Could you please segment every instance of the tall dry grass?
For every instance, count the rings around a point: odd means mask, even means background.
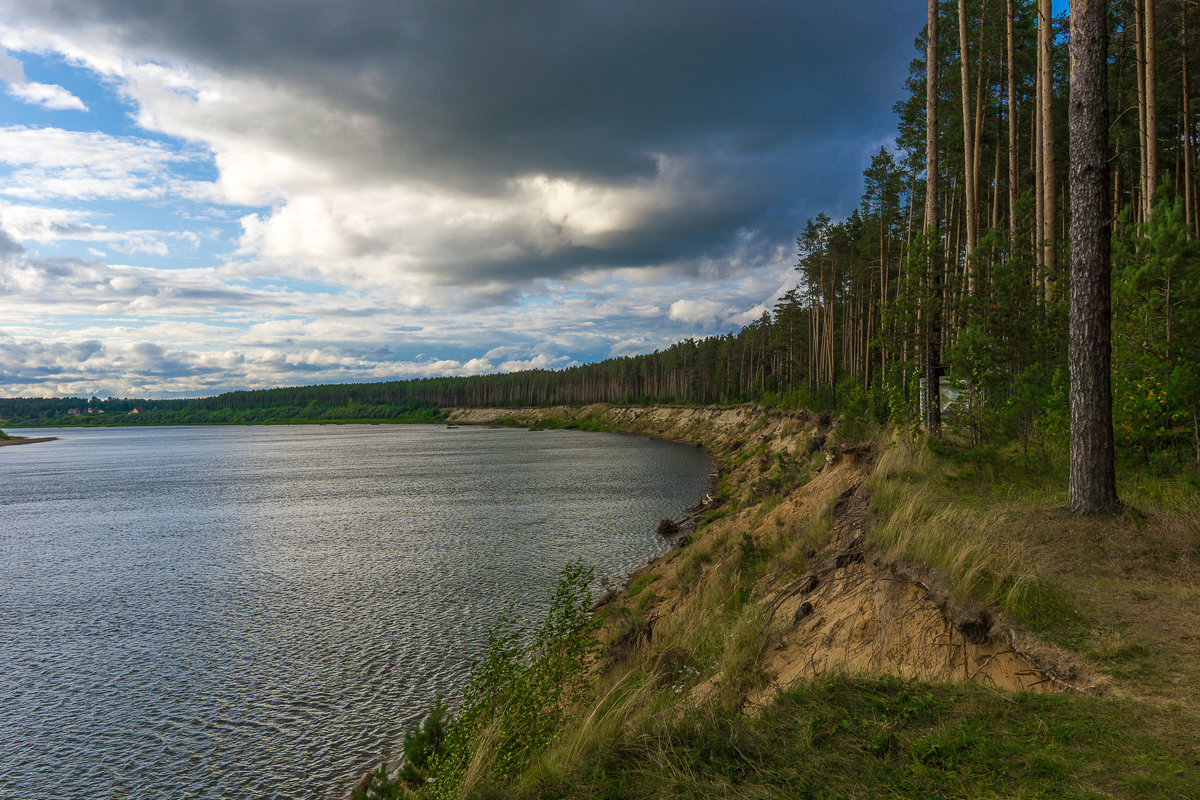
[[[912,449],[895,442],[880,457],[870,482],[875,519],[870,533],[874,544],[892,557],[935,569],[945,580],[952,600],[964,606],[995,606],[1010,612],[1020,612],[1039,579],[1025,547],[1000,533],[1016,523],[1015,510],[1000,503],[985,508],[961,506],[935,479],[933,458],[926,448]]]

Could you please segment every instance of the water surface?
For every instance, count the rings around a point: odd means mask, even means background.
[[[439,693],[455,695],[495,618],[513,603],[517,616],[535,625],[545,609],[543,599],[564,563],[580,558],[614,581],[662,550],[655,523],[695,503],[705,490],[711,462],[696,448],[639,437],[578,432],[358,425],[330,427],[207,427],[62,429],[59,441],[0,449],[0,780],[0,798],[340,798],[361,771],[389,752]]]

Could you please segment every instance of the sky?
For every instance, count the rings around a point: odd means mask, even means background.
[[[925,4],[884,1],[580,0],[206,0],[0,0],[0,396],[199,397],[233,389],[554,368],[665,348],[682,339],[727,333],[758,317],[795,283],[796,235],[818,211],[842,217],[862,198],[862,168],[896,133],[892,105],[901,98]]]

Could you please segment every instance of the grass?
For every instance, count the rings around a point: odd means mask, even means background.
[[[970,510],[949,505],[929,486],[899,485],[878,481],[872,484],[874,508],[879,518],[871,533],[874,544],[892,556],[912,561],[933,569],[948,581],[950,596],[961,605],[996,606],[1019,616],[1027,616],[1029,610],[1026,605],[1038,580],[1020,546],[1000,542],[990,534],[995,524],[1011,524],[1011,516],[998,514],[984,517]]]
[[[1130,694],[1182,702],[1187,716],[1200,727],[1200,623],[1200,499],[1194,474],[1163,477],[1127,463],[1118,469],[1118,490],[1127,510],[1113,517],[1084,517],[1065,512],[1066,468],[1051,462],[1039,466],[1021,462],[1015,454],[1000,454],[985,461],[958,462],[950,455],[894,447],[881,458],[871,481],[876,519],[872,536],[892,555],[924,566],[946,582],[955,601],[965,605],[999,608],[1015,623],[1053,644],[1079,654]]]
[[[914,451],[896,443],[882,454],[869,484],[876,520],[870,533],[873,543],[892,557],[914,562],[933,570],[947,582],[951,598],[961,605],[996,607],[1020,614],[1038,579],[1018,546],[1002,543],[991,534],[996,525],[1012,516],[1007,508],[991,508],[984,514],[957,501],[961,496],[976,497],[975,492],[949,483],[941,470],[934,469],[934,457],[926,448]]]
[[[946,443],[936,448],[897,438],[880,452],[867,485],[872,506],[860,523],[877,554],[911,563],[964,609],[990,609],[1114,682],[1108,695],[1001,693],[975,684],[923,683],[882,676],[831,674],[772,693],[763,655],[783,642],[781,621],[764,612],[774,591],[818,565],[847,523],[834,518],[846,479],[815,469],[824,455],[796,457],[804,449],[772,450],[742,430],[723,436],[745,446],[724,450],[716,437],[710,444],[721,468],[720,510],[706,516],[688,543],[634,581],[603,613],[604,656],[589,668],[592,685],[522,769],[500,782],[473,782],[465,797],[546,798],[1010,798],[1196,798],[1200,778],[1200,505],[1194,481],[1123,471],[1118,483],[1129,512],[1114,518],[1087,518],[1065,513],[1065,469],[1051,461],[1024,462],[1013,452],[962,456]]]
[[[647,572],[639,576],[629,585],[625,591],[625,597],[631,599],[635,597],[645,588],[660,577],[657,573]]]
[[[719,705],[702,705],[674,718],[644,720],[616,745],[561,771],[541,769],[526,785],[513,787],[506,797],[542,798],[715,797],[740,798],[933,798],[1188,798],[1200,784],[1200,763],[1179,741],[1163,740],[1145,728],[1143,710],[1121,700],[1027,694],[1004,696],[975,685],[949,684],[928,685],[889,678],[830,676],[787,691],[757,714],[731,714]]]

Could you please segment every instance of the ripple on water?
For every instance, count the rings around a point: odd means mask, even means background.
[[[390,751],[439,694],[455,694],[496,617],[509,606],[528,625],[545,611],[540,601],[564,564],[579,557],[610,578],[627,573],[658,551],[657,519],[677,515],[704,493],[711,463],[694,448],[622,435],[347,425],[334,428],[194,428],[62,430],[54,444],[6,449],[0,462],[5,523],[0,533],[0,716],[0,795],[25,799],[66,797],[340,797],[361,771]]]

